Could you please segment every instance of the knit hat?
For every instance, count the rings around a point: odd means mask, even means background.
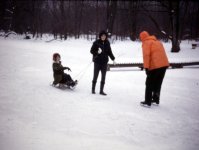
[[[58,53],[54,53],[53,56],[53,61],[56,61],[57,56],[59,56],[60,58],[60,54]]]

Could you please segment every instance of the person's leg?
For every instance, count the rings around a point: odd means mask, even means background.
[[[160,96],[161,88],[162,84],[166,71],[166,67],[158,69],[157,68],[155,75],[155,82],[154,89],[153,98],[153,102],[156,102],[154,103],[159,104]]]
[[[97,81],[98,76],[99,74],[100,68],[99,64],[95,63],[94,64],[94,70],[92,84],[92,94],[95,94],[95,89]]]
[[[108,94],[104,93],[104,87],[106,76],[107,68],[107,64],[103,64],[101,67],[101,79],[100,90],[100,94],[102,95],[106,95]]]
[[[145,92],[145,101],[140,103],[143,104],[147,104],[149,107],[151,105],[152,97],[153,89],[154,85],[153,81],[154,83],[153,79],[154,81],[154,71],[149,71],[146,78],[146,81],[145,85],[146,83]]]
[[[74,85],[74,81],[73,80],[69,74],[64,73],[62,79],[60,83],[66,84],[68,86],[73,86]]]
[[[94,81],[92,81],[92,94],[96,94],[95,93],[96,82]]]
[[[70,75],[68,74],[64,74],[65,78],[64,76],[65,79],[63,79],[67,82],[73,81]]]

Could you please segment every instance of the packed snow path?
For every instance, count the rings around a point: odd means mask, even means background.
[[[5,150],[115,150],[197,150],[199,146],[199,93],[199,70],[198,66],[181,69],[171,69],[167,70],[164,82],[162,88],[160,106],[153,106],[149,108],[140,107],[139,103],[144,99],[145,79],[145,72],[138,69],[108,71],[105,88],[108,96],[102,96],[98,94],[99,88],[99,81],[97,85],[97,94],[91,95],[91,83],[93,71],[93,65],[87,65],[91,62],[92,58],[89,52],[92,42],[84,40],[70,40],[62,42],[56,41],[49,43],[39,40],[4,39],[0,38],[0,112],[0,149]],[[49,86],[52,81],[52,53],[59,52],[62,58],[62,64],[68,66],[72,69],[71,76],[75,77],[82,69],[86,67],[84,74],[75,90],[60,90]],[[133,60],[142,61],[141,47],[141,43],[128,41],[118,42],[111,45],[117,62]],[[170,48],[170,43],[164,43],[169,59],[173,61],[183,60],[199,60],[199,47],[192,51],[190,45],[185,42],[181,44],[182,51],[178,54],[173,54],[169,52]]]

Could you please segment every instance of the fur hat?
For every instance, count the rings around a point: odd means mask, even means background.
[[[106,37],[107,39],[108,35],[106,31],[104,30],[103,30],[99,33],[99,37],[100,39],[102,35],[106,35]]]

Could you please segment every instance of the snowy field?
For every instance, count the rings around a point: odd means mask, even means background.
[[[98,94],[100,77],[96,88],[97,94],[91,95],[91,85],[93,70],[92,57],[90,53],[90,48],[93,41],[88,41],[83,39],[75,40],[45,42],[45,40],[25,40],[18,38],[9,38],[5,39],[1,37],[0,40],[0,133],[0,150],[198,150],[199,144],[199,66],[188,67],[181,69],[168,69],[163,83],[161,97],[160,105],[149,108],[141,107],[139,103],[144,100],[145,80],[145,72],[141,71],[137,68],[119,69],[115,69],[107,73],[105,88],[108,96],[102,96]],[[75,90],[62,90],[51,87],[50,84],[53,80],[52,67],[52,54],[58,51],[61,55],[63,65],[71,68],[70,76],[80,81]],[[111,46],[117,62],[142,62],[141,43],[129,41],[115,41]],[[171,43],[164,43],[170,62],[187,61],[199,61],[199,47],[193,50],[191,48],[191,42],[184,41],[181,45],[181,53],[170,53]]]

